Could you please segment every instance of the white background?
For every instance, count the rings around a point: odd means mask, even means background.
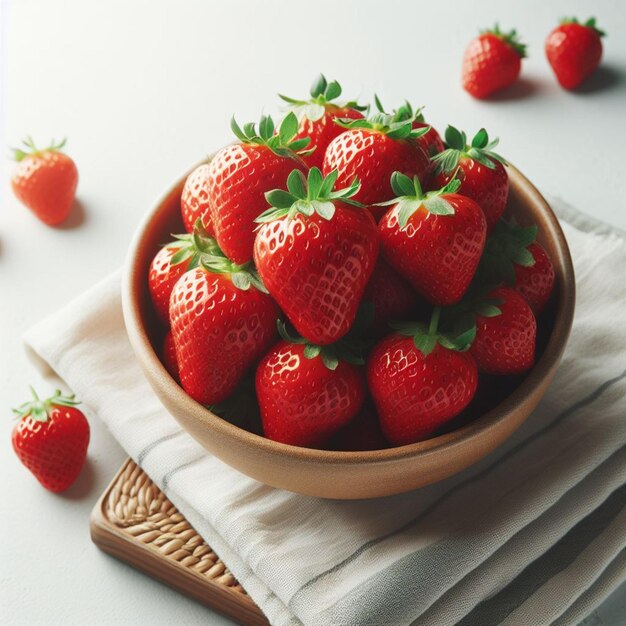
[[[48,493],[19,465],[10,448],[10,408],[26,399],[28,382],[46,390],[21,350],[21,332],[122,264],[135,225],[161,192],[189,166],[231,139],[227,121],[234,112],[241,122],[257,119],[261,112],[278,112],[277,91],[297,97],[306,95],[311,79],[321,71],[343,83],[345,95],[367,101],[375,90],[390,109],[406,98],[426,106],[427,119],[442,130],[450,122],[473,133],[482,126],[501,138],[501,152],[527,174],[544,193],[557,196],[593,215],[626,229],[626,9],[621,1],[489,2],[360,2],[231,2],[143,0],[18,0],[2,2],[2,154],[29,132],[38,142],[68,136],[67,149],[80,168],[79,207],[64,227],[52,229],[39,222],[11,196],[8,184],[10,161],[2,158],[0,220],[0,463],[0,501],[0,621],[4,624],[200,624],[229,622],[98,551],[89,541],[88,520],[91,508],[125,457],[105,429],[93,418],[88,466],[76,485],[61,497]],[[462,50],[477,30],[498,20],[504,28],[516,26],[530,49],[523,66],[523,82],[497,102],[474,101],[458,87]],[[558,18],[572,13],[584,19],[593,13],[608,32],[603,69],[582,93],[566,93],[557,86],[543,55],[543,40]],[[600,623],[623,624],[617,616],[626,614],[625,587],[598,611]]]

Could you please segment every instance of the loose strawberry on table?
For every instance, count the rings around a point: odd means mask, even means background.
[[[61,151],[65,144],[65,140],[58,143],[52,142],[49,147],[42,149],[37,148],[29,136],[23,143],[25,148],[14,149],[14,157],[18,164],[11,178],[12,189],[18,199],[34,213],[40,220],[49,225],[58,225],[68,217],[74,201],[78,178],[78,172],[74,161]]]
[[[483,284],[497,285],[502,283],[513,288],[525,298],[536,316],[540,314],[552,292],[555,279],[554,267],[546,251],[536,240],[537,226],[522,227],[513,222],[501,220],[488,240],[479,269],[479,275]]]
[[[376,225],[370,213],[362,207],[350,204],[360,188],[358,181],[354,178],[348,188],[333,190],[337,180],[337,171],[330,172],[324,179],[318,168],[311,168],[307,178],[298,170],[292,171],[287,181],[287,190],[274,190],[265,194],[270,207],[255,220],[260,224],[254,247],[254,260],[264,284],[299,333],[314,344],[324,345],[336,341],[348,332],[354,321],[367,282],[374,268],[378,254],[378,242]]]
[[[433,158],[434,168],[434,176],[431,187],[436,190],[455,178],[462,182],[458,192],[475,200],[484,212],[488,231],[492,230],[504,212],[509,195],[509,179],[505,167],[506,161],[493,150],[499,143],[498,137],[490,142],[486,129],[480,129],[472,139],[471,145],[467,145],[467,137],[465,133],[449,125],[445,133],[447,149]]]
[[[295,139],[311,138],[308,148],[313,150],[310,155],[303,156],[303,161],[310,167],[322,168],[326,148],[333,139],[346,130],[333,122],[335,118],[349,119],[360,119],[364,117],[362,112],[368,107],[360,106],[356,101],[350,101],[342,105],[331,102],[341,96],[342,88],[336,80],[328,83],[324,75],[320,75],[314,83],[310,91],[311,98],[307,100],[298,100],[279,94],[284,101],[290,104],[299,121],[298,131],[295,135]]]
[[[405,119],[398,120],[394,115],[379,113],[366,120],[339,120],[335,121],[347,130],[329,144],[324,160],[323,171],[325,175],[336,169],[338,173],[337,184],[341,186],[348,186],[356,176],[361,181],[361,188],[354,198],[358,202],[369,206],[375,218],[379,219],[383,213],[383,209],[373,205],[390,199],[393,194],[388,182],[392,173],[397,170],[410,177],[417,176],[422,183],[426,183],[430,170],[430,164],[427,154],[417,142],[418,138],[426,133],[427,128],[413,129],[411,120]]]
[[[84,464],[90,436],[89,425],[84,415],[76,406],[78,402],[74,400],[74,396],[64,396],[58,389],[53,396],[41,401],[31,386],[33,399],[13,410],[19,420],[12,433],[12,443],[14,451],[20,460],[34,475],[45,488],[53,492],[61,492],[70,487],[76,480]]]
[[[208,163],[204,163],[193,170],[186,180],[181,195],[181,213],[184,225],[187,232],[193,232],[196,222],[200,218],[203,225],[207,232],[212,236],[214,235],[210,213],[209,198],[209,173],[210,169]]]
[[[209,237],[201,222],[197,221],[195,234],[175,235],[175,240],[165,245],[155,256],[150,265],[148,279],[148,285],[153,305],[160,319],[165,325],[169,325],[169,308],[171,292],[179,278],[188,271],[198,266],[202,254],[217,251],[217,245],[213,239]]]
[[[565,18],[549,35],[545,44],[545,51],[549,62],[561,86],[567,89],[574,89],[582,83],[593,73],[600,63],[603,51],[601,38],[606,34],[597,27],[595,18],[590,18],[581,25],[576,18]]]
[[[275,441],[305,447],[321,447],[342,427],[355,417],[363,404],[365,396],[365,383],[362,368],[354,363],[355,359],[341,350],[341,346],[316,346],[303,339],[290,337],[281,326],[282,340],[273,347],[260,362],[256,374],[256,389],[265,436]]]
[[[194,399],[203,404],[214,404],[222,402],[232,393],[247,371],[276,338],[276,321],[280,316],[280,311],[265,289],[251,266],[234,264],[218,251],[201,256],[199,266],[185,273],[176,284],[170,297],[170,318],[182,388]]]
[[[437,306],[433,312],[429,327],[416,323],[399,324],[396,331],[386,337],[374,347],[367,360],[367,377],[368,385],[376,406],[384,435],[393,445],[403,445],[417,442],[431,435],[467,407],[476,392],[478,380],[477,368],[474,359],[466,350],[473,337],[471,331],[455,338],[438,332],[440,310]]]
[[[521,66],[521,61],[526,55],[526,46],[519,41],[515,29],[507,33],[501,31],[497,23],[494,29],[481,31],[480,35],[471,41],[466,50],[463,58],[462,73],[462,87],[475,98],[482,99],[514,83],[520,74]]]
[[[386,203],[393,205],[384,216],[378,226],[383,257],[395,270],[410,282],[417,292],[433,304],[447,306],[460,300],[468,289],[479,263],[484,247],[486,235],[485,217],[480,207],[470,198],[455,193],[460,185],[459,180],[452,180],[442,189],[424,194],[416,176],[413,180],[396,171],[392,176],[391,185],[396,198]]]
[[[231,127],[240,142],[226,147],[217,153],[209,164],[208,180],[210,213],[216,240],[227,257],[237,264],[246,263],[252,259],[256,225],[253,220],[266,208],[264,193],[271,189],[284,186],[288,175],[295,168],[306,170],[306,166],[302,160],[306,153],[301,151],[309,144],[309,138],[295,139],[298,128],[298,120],[292,111],[284,118],[276,132],[271,116],[262,117],[257,130],[256,125],[252,123],[247,124],[241,129],[233,118]]]
[[[499,287],[492,290],[471,305],[475,321],[475,337],[470,350],[480,370],[488,374],[503,375],[521,374],[533,366],[535,357],[537,325],[533,312],[522,296],[509,287]]]

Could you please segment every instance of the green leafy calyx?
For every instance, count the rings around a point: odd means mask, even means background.
[[[59,142],[57,142],[53,139],[50,144],[50,145],[44,148],[38,148],[31,137],[29,136],[22,141],[23,147],[12,149],[13,153],[13,157],[15,161],[19,162],[28,156],[35,156],[45,152],[60,152],[67,142],[65,138]]]
[[[569,17],[567,18],[563,18],[560,22],[561,25],[568,24],[579,24],[595,31],[598,36],[602,37],[606,36],[606,32],[598,28],[596,24],[596,17],[591,17],[586,21],[581,23],[576,17]]]
[[[254,288],[263,293],[268,294],[268,292],[252,262],[239,265],[234,263],[216,246],[211,252],[200,255],[200,264],[207,272],[228,276],[236,288],[245,291]]]
[[[340,361],[344,361],[356,365],[363,365],[365,362],[364,358],[346,342],[342,340],[329,345],[321,346],[314,344],[303,338],[289,331],[283,321],[279,319],[277,323],[278,332],[282,339],[289,343],[305,346],[303,352],[305,358],[310,359],[321,358],[324,365],[329,370],[334,371],[338,366]]]
[[[383,206],[396,205],[398,212],[397,218],[400,229],[404,229],[413,214],[422,207],[434,215],[454,215],[455,210],[445,196],[456,192],[462,183],[456,177],[451,180],[441,189],[424,193],[417,175],[412,179],[396,170],[391,177],[391,188],[396,195],[394,199],[376,204],[375,206]]]
[[[298,212],[308,218],[315,213],[326,220],[331,220],[335,212],[335,201],[341,201],[358,206],[362,205],[350,199],[360,190],[360,183],[356,177],[348,188],[333,190],[338,174],[336,169],[332,171],[324,178],[318,167],[314,167],[309,170],[307,178],[300,170],[293,170],[287,180],[287,190],[276,189],[266,193],[265,197],[270,207],[255,220],[258,223],[270,222],[285,216],[292,220]]]
[[[326,111],[326,105],[336,99],[341,95],[342,91],[340,84],[336,81],[328,82],[324,75],[320,74],[316,79],[313,84],[310,91],[311,98],[307,100],[299,100],[280,94],[279,97],[290,105],[291,109],[299,119],[306,118],[312,121],[316,121],[322,118]],[[360,105],[355,101],[350,101],[339,106],[355,109],[359,111],[363,111],[368,108]]]
[[[293,112],[289,112],[282,121],[277,130],[271,116],[262,116],[258,126],[254,123],[247,123],[241,128],[233,117],[231,121],[231,128],[236,137],[243,143],[266,146],[279,156],[288,157],[298,159],[299,156],[305,156],[311,152],[304,149],[310,144],[310,138],[294,139],[298,130],[298,121],[296,116]]]
[[[463,351],[468,350],[475,337],[476,331],[475,326],[463,332],[455,334],[451,333],[443,333],[439,331],[439,324],[441,312],[441,307],[435,307],[432,313],[430,322],[428,326],[420,322],[396,322],[389,325],[399,334],[405,336],[412,337],[415,347],[426,357],[431,354],[438,344],[448,349],[458,351]]]
[[[528,248],[536,239],[537,231],[536,225],[526,227],[520,226],[512,221],[508,223],[502,219],[496,226],[492,234],[487,241],[477,274],[477,281],[486,286],[495,286],[503,283],[514,286],[516,280],[515,273],[515,266],[531,267],[535,264],[535,260]]]
[[[472,139],[471,144],[467,143],[466,133],[449,125],[445,132],[445,140],[447,149],[431,158],[435,165],[435,174],[443,172],[448,174],[457,170],[461,157],[469,158],[490,169],[494,169],[497,162],[507,165],[504,158],[494,151],[499,142],[498,137],[490,141],[486,130],[482,127]]]
[[[170,259],[170,265],[177,265],[186,261],[188,262],[188,269],[192,269],[198,266],[203,254],[210,254],[219,253],[219,247],[217,243],[208,233],[204,227],[200,217],[195,221],[193,233],[173,234],[174,239],[163,247],[177,250]]]
[[[30,388],[32,396],[32,400],[24,403],[17,408],[12,410],[15,415],[20,419],[30,416],[34,421],[47,422],[50,418],[50,410],[57,406],[73,407],[81,403],[74,400],[75,395],[63,395],[60,390],[56,390],[52,396],[44,400],[41,400],[32,386]]]
[[[375,102],[378,112],[374,113],[367,118],[354,120],[338,118],[333,121],[337,124],[347,129],[361,128],[373,130],[383,133],[393,139],[416,139],[427,133],[431,127],[413,128],[413,121],[422,121],[416,117],[421,111],[413,112],[412,108],[408,102],[390,114],[385,112],[378,96],[375,96]]]
[[[392,111],[391,115],[396,122],[407,121],[425,123],[424,117],[422,112],[424,107],[418,107],[414,109],[409,101],[405,100],[404,104]],[[380,114],[389,115],[385,110],[378,95],[375,94],[374,99],[376,108]]]
[[[519,40],[518,35],[515,28],[508,32],[505,32],[501,30],[498,23],[496,23],[493,29],[488,29],[480,30],[481,34],[490,34],[496,36],[512,48],[521,58],[525,58],[527,56],[526,51],[527,46]]]

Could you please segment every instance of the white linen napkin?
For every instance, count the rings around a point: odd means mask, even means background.
[[[127,340],[121,313],[119,271],[25,334],[25,345],[41,366],[55,371],[83,402],[88,411],[102,419],[131,457],[142,467],[225,562],[274,625],[451,624],[486,626],[493,624],[574,624],[583,618],[626,578],[626,280],[626,240],[616,230],[600,225],[556,202],[572,252],[577,276],[577,308],[572,335],[557,376],[537,410],[514,436],[480,463],[451,479],[407,494],[371,501],[331,501],[297,495],[262,485],[221,463],[194,441],[162,407],[143,376]]]

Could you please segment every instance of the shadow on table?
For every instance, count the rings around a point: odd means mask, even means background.
[[[601,65],[586,81],[573,91],[573,93],[582,95],[591,94],[607,90],[612,88],[619,83],[624,81],[626,75],[621,67],[617,67],[612,65]]]
[[[67,219],[62,223],[57,225],[56,228],[60,230],[72,230],[81,226],[87,220],[87,214],[81,201],[79,200],[75,200],[72,206],[71,211]]]
[[[541,82],[535,79],[531,79],[524,77],[520,77],[513,85],[493,94],[485,100],[493,102],[500,102],[520,100],[525,99],[534,95],[542,88]]]

